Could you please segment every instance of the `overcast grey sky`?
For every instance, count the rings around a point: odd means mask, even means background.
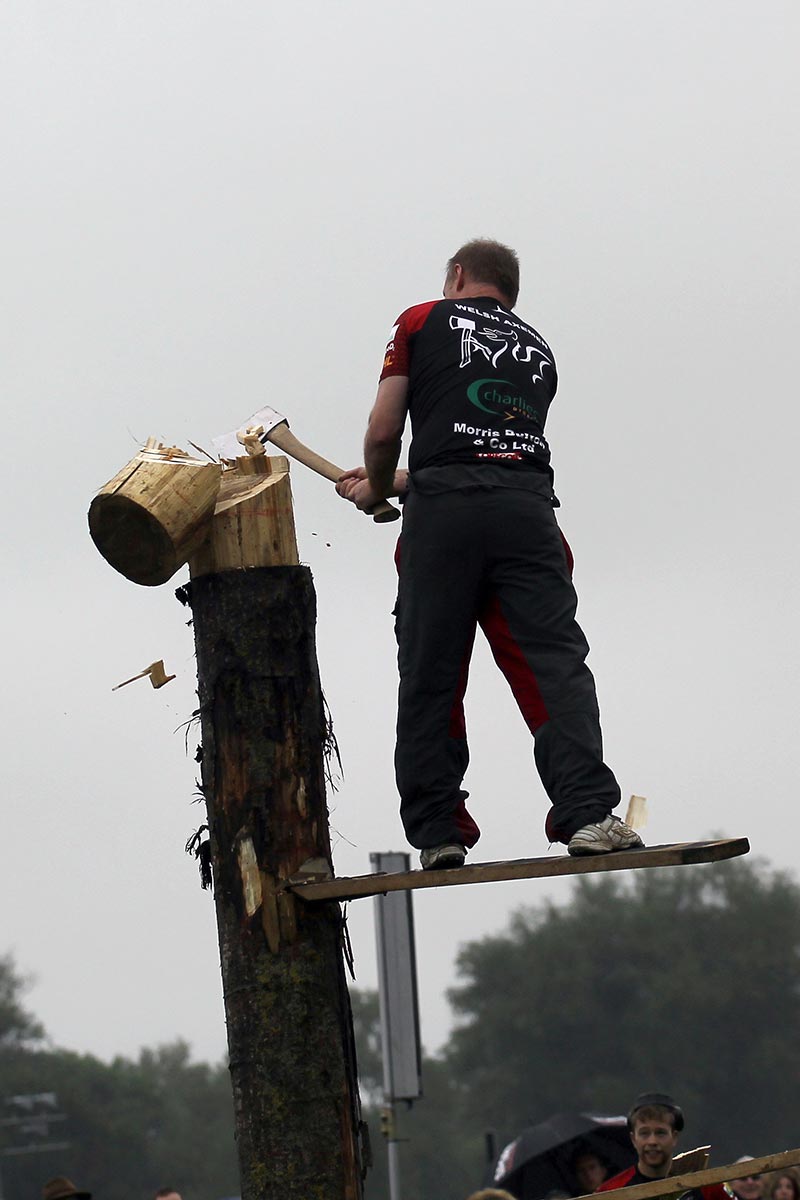
[[[85,528],[89,500],[150,435],[205,444],[266,402],[287,413],[296,434],[334,461],[355,465],[388,331],[401,309],[439,294],[444,260],[469,236],[494,236],[518,248],[524,276],[518,310],[555,348],[561,384],[548,429],[603,715],[607,754],[624,790],[649,797],[651,843],[744,833],[773,865],[794,869],[796,854],[798,611],[797,517],[798,127],[800,10],[794,1],[509,0],[502,4],[179,0],[8,0],[0,6],[3,301],[0,366],[7,444],[3,483],[6,577],[0,601],[5,632],[0,946],[36,977],[29,1001],[57,1043],[106,1057],[183,1035],[201,1057],[220,1058],[225,1046],[213,905],[182,845],[204,816],[193,804],[196,736],[176,732],[195,707],[193,643],[173,587],[142,589],[115,574],[96,553]],[[370,850],[404,849],[391,766],[396,684],[392,623],[394,526],[375,526],[336,497],[331,486],[297,466],[292,473],[300,548],[318,586],[320,667],[347,774],[331,805],[337,874],[367,872]],[[484,647],[478,647],[466,706],[471,740],[470,805],[485,832],[472,860],[544,854],[545,797],[535,775],[527,732]],[[568,896],[566,881],[427,891],[415,897],[424,1043],[435,1049],[447,1035],[454,954],[462,941],[498,930],[519,904]],[[359,984],[375,984],[371,901],[349,908]],[[110,687],[162,656],[177,680],[158,692],[142,681],[112,695]]]

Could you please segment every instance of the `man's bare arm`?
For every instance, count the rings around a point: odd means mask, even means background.
[[[408,376],[390,376],[381,381],[370,417],[364,444],[364,461],[371,490],[376,500],[384,499],[392,492],[402,443],[402,437],[408,410]]]
[[[364,446],[365,466],[357,467],[343,473],[336,485],[337,492],[366,512],[377,502],[388,497],[405,494],[408,486],[408,471],[397,467],[407,413],[408,376],[393,376],[381,381],[370,417]]]

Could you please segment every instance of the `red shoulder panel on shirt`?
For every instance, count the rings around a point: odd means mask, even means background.
[[[392,330],[386,347],[382,371],[380,377],[381,381],[389,376],[409,375],[409,338],[422,328],[432,308],[442,301],[434,300],[411,307],[401,314]]]
[[[635,1166],[631,1166],[618,1174],[603,1182],[595,1191],[600,1192],[614,1190],[625,1187],[636,1172]]]

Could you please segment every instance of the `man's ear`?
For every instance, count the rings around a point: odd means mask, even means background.
[[[466,283],[464,270],[461,264],[457,263],[453,265],[452,283],[457,293],[464,289]]]

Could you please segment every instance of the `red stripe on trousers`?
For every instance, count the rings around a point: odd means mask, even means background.
[[[496,596],[492,594],[482,606],[478,618],[496,661],[507,680],[524,719],[532,734],[550,718],[535,676],[513,637]]]

